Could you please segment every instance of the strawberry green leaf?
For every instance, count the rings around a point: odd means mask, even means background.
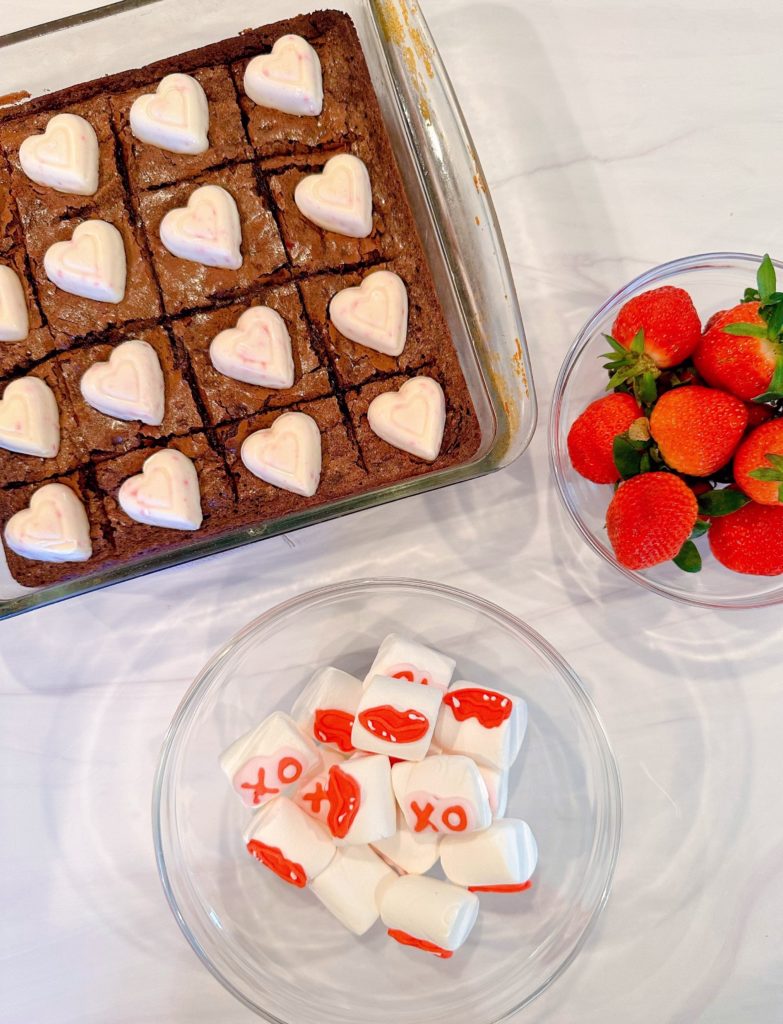
[[[687,540],[673,560],[675,564],[684,572],[693,573],[699,572],[702,567],[702,560],[699,552],[692,540]]]
[[[720,517],[736,511],[748,503],[750,499],[741,492],[727,489],[714,489],[698,496],[698,505],[700,513],[712,517]]]
[[[691,539],[694,540],[706,534],[710,526],[710,521],[705,519],[698,519],[691,534]]]
[[[767,327],[757,324],[743,323],[731,323],[722,328],[722,332],[735,336],[745,336],[762,338],[766,339],[768,335],[768,331]]]
[[[762,303],[766,303],[770,295],[775,292],[776,286],[776,275],[774,266],[768,254],[765,254],[759,267],[757,274],[757,283],[758,289]]]
[[[639,474],[641,470],[642,450],[629,440],[626,435],[615,436],[613,443],[613,457],[615,466],[624,480]]]
[[[743,297],[743,302],[748,303],[746,302],[760,301],[760,296],[758,290],[753,288],[746,288]]]
[[[748,475],[754,479],[761,481],[770,482],[783,481],[783,473],[776,469],[760,467],[750,472]]]
[[[762,310],[763,317],[769,309],[770,313],[767,319],[768,326],[767,335],[770,340],[775,340],[780,336],[783,331],[783,301],[767,307]]]
[[[604,334],[603,336],[610,345],[616,354],[623,356],[626,354],[627,350],[625,347],[610,335]]]
[[[657,388],[654,376],[651,372],[646,372],[641,377],[634,381],[636,397],[642,405],[652,405],[657,399]]]
[[[752,400],[756,403],[764,403],[773,402],[783,399],[783,349],[779,349],[777,357],[775,369],[767,391]]]
[[[645,338],[644,329],[642,328],[637,332],[632,341],[630,347],[630,351],[638,355],[644,353]]]

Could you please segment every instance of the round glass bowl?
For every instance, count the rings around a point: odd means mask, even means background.
[[[153,824],[159,872],[173,913],[196,953],[228,990],[267,1021],[282,1024],[492,1024],[506,1019],[546,988],[575,957],[608,896],[619,843],[622,803],[617,767],[596,712],[571,668],[535,631],[497,607],[453,588],[407,580],[366,580],[335,585],[304,594],[264,614],[241,631],[204,669],[182,702],[165,739],[155,781]],[[478,922],[466,945],[448,962],[397,945],[379,923],[361,939],[346,931],[309,893],[286,886],[247,855],[241,838],[248,816],[218,766],[218,755],[229,743],[275,709],[287,709],[316,668],[331,664],[363,677],[383,636],[393,631],[411,635],[456,657],[459,676],[524,695],[529,707],[529,726],[523,750],[512,770],[508,815],[527,819],[537,838],[540,856],[532,890],[515,896],[484,895]]]
[[[711,555],[706,535],[696,542],[702,554],[702,571],[694,574],[683,572],[670,562],[642,571],[629,570],[617,562],[605,531],[605,514],[612,495],[611,486],[593,484],[574,471],[567,450],[567,435],[573,422],[589,403],[605,394],[608,377],[600,356],[609,349],[604,334],[609,334],[620,307],[634,296],[663,284],[681,287],[689,292],[704,324],[713,313],[739,303],[746,287],[755,287],[755,274],[762,257],[748,254],[718,253],[688,257],[661,265],[638,277],[607,300],[587,322],[568,351],[556,383],[549,429],[550,459],[560,497],[577,529],[592,548],[619,571],[648,590],[691,605],[721,608],[751,608],[783,603],[783,577],[746,576],[729,571]],[[783,264],[774,260],[779,282],[783,282]]]

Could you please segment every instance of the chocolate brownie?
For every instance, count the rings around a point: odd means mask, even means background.
[[[142,193],[138,200],[142,220],[160,284],[166,312],[176,313],[212,305],[217,301],[247,292],[285,265],[285,252],[267,198],[261,191],[252,165],[246,163],[224,168],[172,186]],[[159,238],[160,223],[167,212],[187,205],[188,199],[195,189],[207,184],[220,186],[231,194],[238,208],[242,231],[242,249],[243,263],[239,271],[207,266],[176,257],[167,250]]]
[[[10,169],[0,153],[0,254],[8,252],[12,248],[18,246],[22,243],[21,227],[18,216],[18,211],[14,197]]]
[[[154,87],[140,87],[112,97],[110,101],[115,125],[128,171],[131,188],[137,191],[190,178],[207,170],[229,162],[249,159],[253,155],[245,134],[232,76],[226,67],[204,67],[189,73],[203,86],[209,105],[209,150],[200,154],[177,154],[143,142],[133,136],[130,129],[130,109],[137,96],[154,91]]]
[[[56,342],[52,334],[44,325],[33,288],[28,273],[23,251],[19,246],[0,255],[0,265],[8,266],[15,272],[21,283],[25,294],[30,330],[26,340],[18,342],[8,342],[0,341],[0,379],[14,373],[21,373],[33,362],[40,360],[55,349]]]
[[[317,354],[296,285],[289,283],[267,289],[249,301],[175,321],[172,326],[175,335],[187,352],[201,399],[212,425],[216,425],[269,409],[286,406],[296,402],[329,395],[331,386],[328,372]],[[276,311],[285,321],[291,340],[295,374],[294,386],[288,389],[273,389],[245,383],[226,376],[214,368],[209,355],[209,346],[214,337],[222,331],[234,327],[242,313],[252,306],[265,305]]]

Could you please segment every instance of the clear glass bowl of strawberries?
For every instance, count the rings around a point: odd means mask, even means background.
[[[715,607],[758,607],[783,602],[783,265],[767,256],[721,253],[690,257],[664,264],[637,278],[605,302],[583,327],[566,357],[556,385],[550,428],[551,461],[561,499],[581,534],[601,556],[647,589],[687,603]]]

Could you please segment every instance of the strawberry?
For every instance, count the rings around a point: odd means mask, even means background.
[[[747,435],[735,453],[734,462],[734,479],[743,492],[755,502],[765,505],[783,505],[783,419],[777,418],[763,424]]]
[[[735,572],[753,575],[774,576],[783,574],[783,506],[762,505],[751,501],[737,511],[713,520],[708,536],[711,550],[716,559],[727,568]]]
[[[698,505],[692,490],[677,475],[660,471],[642,474],[622,483],[615,493],[607,511],[606,524],[609,538],[619,563],[631,569],[642,569],[676,558],[689,538],[697,519]]]
[[[767,421],[775,416],[775,412],[774,408],[768,405],[751,402],[745,402],[748,413],[748,431],[749,431]]]
[[[691,476],[704,477],[709,476],[728,462],[744,434],[747,423],[747,413],[743,401],[722,391],[695,385],[687,385],[664,393],[657,402],[650,417],[650,431],[665,462],[673,469]]]
[[[642,416],[642,410],[634,398],[627,393],[616,393],[601,398],[591,403],[574,422],[569,432],[567,441],[569,454],[574,467],[579,474],[596,483],[614,483],[620,476],[613,459],[613,441],[616,436],[626,431],[636,419]]]

